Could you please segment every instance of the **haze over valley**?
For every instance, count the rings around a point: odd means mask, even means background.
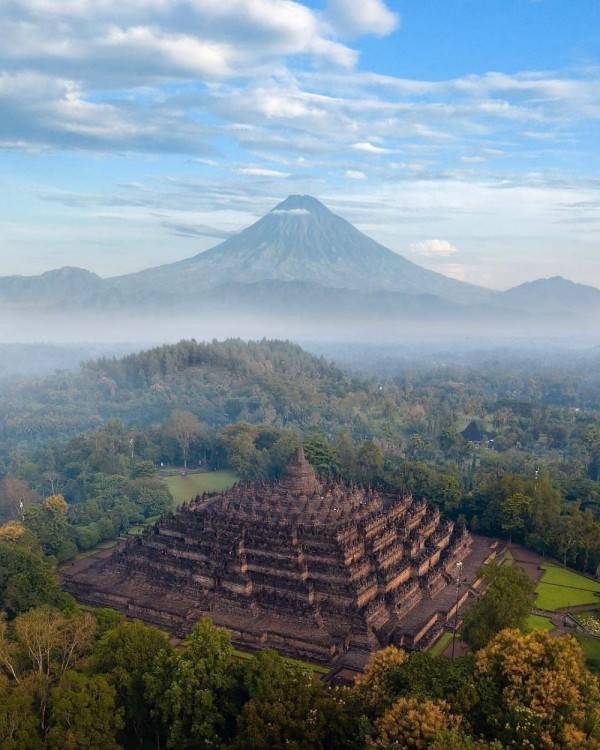
[[[103,278],[82,268],[64,267],[36,276],[0,277],[0,302],[3,339],[15,341],[40,340],[54,341],[95,339],[115,343],[130,340],[176,340],[183,335],[209,339],[237,335],[248,337],[276,336],[307,340],[399,340],[416,335],[469,335],[568,337],[584,342],[600,319],[600,290],[559,277],[535,279],[503,292],[463,282],[424,268],[377,243],[311,196],[290,195],[255,223],[212,248],[186,259],[122,276]]]

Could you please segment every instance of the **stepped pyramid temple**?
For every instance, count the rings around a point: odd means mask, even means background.
[[[199,497],[164,517],[143,535],[131,537],[114,549],[75,563],[65,573],[65,587],[82,602],[114,608],[183,637],[200,617],[207,616],[230,632],[235,645],[249,650],[268,646],[288,655],[331,665],[344,679],[360,670],[371,652],[392,643],[409,649],[427,647],[453,619],[457,603],[462,604],[473,590],[480,565],[497,553],[491,540],[478,539],[440,519],[439,511],[407,496],[388,497],[348,482],[319,482],[301,448],[278,482],[240,483],[224,493]],[[465,577],[460,590],[454,585],[459,560]]]

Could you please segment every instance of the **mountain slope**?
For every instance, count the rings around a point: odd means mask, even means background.
[[[99,276],[86,270],[75,267],[64,267],[55,270],[49,271],[38,276],[20,276],[0,277],[0,301],[5,304],[12,305],[26,305],[34,307],[60,306],[62,304],[72,304],[76,302],[87,304],[97,295],[101,295],[106,292],[107,288],[106,282]]]
[[[502,293],[494,301],[505,308],[520,309],[535,314],[558,314],[600,312],[600,290],[591,286],[573,282],[560,276],[539,279],[519,285]]]
[[[0,315],[0,335],[15,341],[15,325],[26,333],[16,340],[26,340],[43,333],[74,329],[88,337],[96,324],[125,337],[139,325],[146,340],[149,321],[153,335],[185,321],[189,335],[197,335],[194,326],[203,325],[204,335],[213,335],[216,325],[220,336],[240,334],[243,321],[252,321],[254,334],[280,335],[305,330],[310,335],[328,325],[342,333],[356,333],[363,323],[375,331],[394,330],[398,322],[500,327],[515,330],[519,320],[529,324],[573,325],[573,321],[600,317],[600,290],[558,277],[529,282],[502,293],[467,284],[420,267],[374,241],[310,196],[292,195],[248,228],[211,249],[184,260],[105,280],[81,268],[64,268],[31,277],[17,276],[0,278],[0,309],[17,315]]]
[[[306,282],[328,287],[360,291],[381,290],[435,295],[456,303],[473,304],[492,299],[496,294],[489,290],[460,282],[423,268],[394,253],[362,233],[345,220],[334,214],[316,199],[309,196],[290,196],[257,222],[214,248],[188,259],[108,280],[118,289],[138,298],[158,291],[175,290],[180,297],[231,283],[246,284],[265,281]]]

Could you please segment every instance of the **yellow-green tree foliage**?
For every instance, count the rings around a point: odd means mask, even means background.
[[[600,748],[600,694],[598,678],[586,669],[582,649],[574,637],[552,637],[541,631],[524,634],[516,630],[502,631],[476,655],[475,671],[481,697],[481,717],[488,734],[500,740],[508,747],[540,748],[545,750],[587,748]]]
[[[461,720],[450,713],[448,704],[442,701],[419,701],[413,698],[399,698],[375,724],[376,733],[374,737],[368,740],[368,747],[373,750],[425,750],[431,747],[432,743],[444,732],[458,728]]]
[[[390,646],[374,653],[367,664],[364,672],[358,679],[356,683],[356,693],[365,707],[380,713],[392,702],[393,698],[391,691],[390,678],[395,668],[402,666],[408,660],[405,652],[393,646]]]

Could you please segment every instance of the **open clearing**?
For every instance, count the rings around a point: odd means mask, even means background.
[[[427,652],[432,656],[436,657],[442,655],[447,647],[452,641],[452,633],[448,631],[445,631],[432,646]]]
[[[528,632],[536,630],[550,631],[554,629],[554,625],[552,621],[548,618],[538,615],[533,614],[528,616],[526,622],[525,627]]]
[[[219,492],[229,488],[238,481],[237,475],[231,471],[223,470],[224,471],[200,472],[189,472],[183,475],[179,473],[166,476],[161,476],[162,480],[166,483],[173,497],[175,507],[190,500],[196,496],[205,492]]]
[[[549,564],[543,564],[544,573],[536,589],[536,607],[552,611],[567,607],[571,607],[597,603],[600,601],[600,583],[594,581],[573,571]]]

